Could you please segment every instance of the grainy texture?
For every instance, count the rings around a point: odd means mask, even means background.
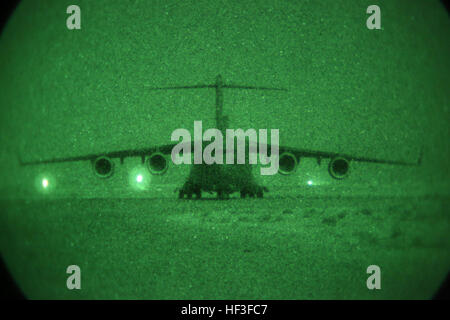
[[[66,9],[72,0],[23,0],[0,37],[0,209],[0,251],[12,273],[29,298],[228,298],[232,299],[371,298],[430,298],[449,269],[449,163],[450,21],[440,1],[379,0],[382,12],[382,30],[366,29],[366,10],[373,0],[318,1],[167,0],[149,1],[77,0],[82,12],[82,30],[66,29]],[[319,167],[314,159],[302,159],[297,171],[290,176],[254,176],[271,190],[266,200],[178,202],[172,190],[182,185],[190,167],[170,165],[166,175],[152,176],[136,157],[116,164],[114,174],[109,180],[96,177],[89,162],[20,167],[16,155],[28,160],[80,155],[166,144],[177,127],[192,130],[194,120],[202,120],[205,128],[214,126],[214,94],[212,90],[150,91],[145,88],[210,83],[219,73],[227,83],[288,88],[289,92],[227,91],[224,95],[224,111],[232,128],[279,128],[282,145],[386,159],[415,161],[422,147],[424,151],[422,166],[410,168],[352,162],[349,178],[338,181],[329,177],[326,160]],[[82,269],[82,291],[75,292],[65,289],[67,265],[79,264]],[[378,264],[382,269],[382,291],[372,292],[365,287],[367,265]],[[136,183],[136,175],[142,175],[142,183]]]
[[[29,298],[84,299],[333,299],[429,299],[434,294],[450,267],[450,239],[449,198],[382,198],[375,200],[353,198],[342,199],[311,198],[300,200],[296,199],[232,200],[220,201],[208,200],[194,201],[125,199],[121,200],[71,200],[16,202],[2,202],[2,214],[0,218],[0,248],[13,274]],[[72,264],[78,264],[82,271],[82,289],[78,291],[67,291],[65,269]],[[366,268],[373,263],[381,267],[382,291],[369,291],[366,286]]]

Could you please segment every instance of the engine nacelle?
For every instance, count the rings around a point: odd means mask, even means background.
[[[279,157],[279,169],[278,171],[280,174],[287,175],[294,173],[297,169],[298,163],[297,157],[293,154],[289,152],[283,152]]]
[[[330,175],[332,178],[340,180],[345,178],[349,175],[350,164],[349,160],[343,157],[338,157],[331,159],[328,166],[328,171]]]
[[[100,156],[93,161],[92,164],[94,172],[98,177],[103,178],[107,178],[113,175],[114,171],[114,162],[108,157],[104,156]]]
[[[147,160],[147,167],[151,174],[156,175],[161,175],[165,173],[167,171],[168,167],[168,161],[165,155],[159,152],[156,152],[151,154],[149,158]]]

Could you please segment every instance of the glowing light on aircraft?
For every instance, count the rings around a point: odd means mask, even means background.
[[[37,192],[43,194],[47,194],[51,193],[55,190],[56,182],[55,176],[50,172],[44,172],[37,174],[34,179],[34,187]]]
[[[151,175],[146,168],[142,165],[138,165],[130,170],[129,174],[128,179],[129,184],[132,189],[138,191],[143,191],[148,190],[151,186],[152,179]]]
[[[312,184],[313,186],[313,181],[312,180],[308,180],[307,183],[307,184],[311,186]]]

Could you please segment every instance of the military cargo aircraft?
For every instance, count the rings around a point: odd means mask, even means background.
[[[225,199],[235,192],[239,192],[241,198],[250,197],[262,198],[269,188],[257,184],[252,174],[252,167],[248,164],[206,164],[192,164],[190,172],[182,187],[177,190],[179,198],[201,198],[203,191],[217,194],[217,199]],[[125,158],[134,157],[140,157],[152,175],[162,175],[167,171],[172,149],[176,144],[168,144],[137,149],[132,149],[93,154],[33,161],[22,161],[19,156],[20,165],[25,166],[80,161],[91,161],[94,173],[100,178],[108,178],[114,173],[114,159],[118,159],[122,165]],[[295,172],[301,158],[315,158],[320,166],[322,159],[329,159],[328,170],[331,177],[335,179],[343,179],[348,176],[351,161],[404,166],[416,166],[421,164],[422,152],[416,162],[396,161],[363,157],[340,153],[309,150],[292,147],[279,146],[279,174],[288,175]],[[151,87],[150,90],[214,89],[216,98],[215,109],[215,117],[216,127],[223,132],[228,125],[228,117],[223,115],[223,94],[225,89],[258,90],[267,90],[286,91],[288,89],[228,84],[224,83],[221,75],[217,75],[215,83],[184,86],[162,87]],[[268,144],[266,150],[271,150]]]

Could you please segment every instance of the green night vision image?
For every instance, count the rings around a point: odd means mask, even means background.
[[[437,0],[338,0],[253,1],[231,0],[21,0],[0,34],[0,253],[6,269],[26,299],[263,299],[286,300],[321,299],[432,299],[444,283],[450,268],[450,125],[450,20],[444,4]]]

